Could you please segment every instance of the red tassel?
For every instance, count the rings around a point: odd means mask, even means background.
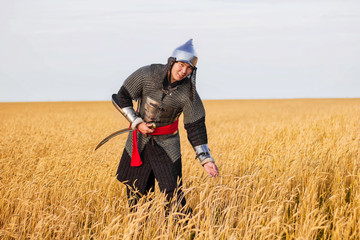
[[[133,131],[133,143],[132,154],[131,163],[131,167],[138,167],[142,165],[142,162],[139,154],[137,140],[137,131]]]

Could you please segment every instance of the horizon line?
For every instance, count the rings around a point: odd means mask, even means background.
[[[360,101],[360,97],[312,97],[304,98],[298,97],[300,98],[249,98],[219,99],[202,99],[202,101],[247,101],[252,100],[256,101],[263,100],[351,100],[351,99],[355,100],[359,99]],[[53,101],[4,101],[0,101],[0,104],[15,103],[70,103],[74,102],[81,103],[89,103],[94,102],[92,103],[101,102],[111,102],[111,100],[59,100],[55,100]]]

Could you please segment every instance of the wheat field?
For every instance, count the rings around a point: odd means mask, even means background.
[[[131,212],[127,204],[125,187],[115,179],[115,174],[127,134],[115,137],[95,152],[94,148],[100,140],[114,131],[129,125],[109,102],[4,103],[0,103],[1,124],[0,167],[0,239],[360,239],[360,123],[360,99],[296,99],[291,100],[242,100],[204,101],[207,114],[206,120],[210,148],[220,170],[220,175],[217,179],[209,178],[196,159],[181,122],[180,129],[182,148],[184,190],[189,205],[195,210],[191,216],[172,210],[167,217],[164,210],[165,196],[157,190],[140,204],[136,212]]]

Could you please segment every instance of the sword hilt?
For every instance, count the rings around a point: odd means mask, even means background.
[[[156,124],[154,122],[150,122],[145,124],[150,124],[152,125],[148,127],[151,129],[156,129]],[[148,137],[148,134],[144,134],[145,137]]]

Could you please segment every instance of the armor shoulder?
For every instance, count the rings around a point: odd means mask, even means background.
[[[152,64],[148,66],[150,67],[152,71],[156,71],[160,70],[167,67],[165,66],[167,65],[161,64]]]
[[[149,67],[149,69],[151,73],[151,75],[155,78],[159,78],[163,79],[165,76],[167,72],[167,65],[161,64],[151,64]]]
[[[150,66],[148,65],[149,66],[144,66],[138,69],[134,72],[124,81],[123,85],[130,95],[131,95],[132,99],[134,99],[138,98],[141,94],[142,89],[144,82],[148,77],[148,75],[150,72]]]

